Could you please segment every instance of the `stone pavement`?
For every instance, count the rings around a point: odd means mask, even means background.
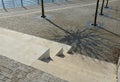
[[[44,38],[56,41],[67,44],[73,46],[78,47],[82,45],[81,49],[84,50],[82,51],[83,53],[81,54],[89,56],[93,58],[98,58],[98,59],[107,61],[111,60],[110,61],[114,59],[116,60],[116,57],[109,59],[112,56],[110,55],[104,56],[103,51],[104,52],[110,52],[114,49],[110,49],[113,48],[114,45],[119,45],[120,41],[120,38],[113,34],[120,34],[119,30],[120,30],[119,26],[120,26],[119,20],[118,20],[120,11],[116,12],[113,10],[108,9],[104,9],[104,12],[107,13],[113,14],[112,17],[117,20],[114,20],[109,17],[99,16],[98,17],[98,23],[102,23],[104,25],[104,29],[98,29],[92,30],[86,25],[90,23],[89,22],[93,23],[95,8],[95,4],[92,3],[94,2],[89,2],[89,5],[85,3],[82,3],[78,6],[77,4],[71,7],[71,4],[68,9],[68,7],[62,8],[62,6],[65,7],[62,4],[60,5],[58,10],[54,10],[56,7],[53,9],[48,9],[50,10],[46,12],[47,19],[42,19],[40,16],[40,10],[39,12],[37,11],[33,13],[32,12],[28,14],[29,13],[22,14],[20,13],[15,15],[11,15],[12,13],[10,14],[8,13],[3,16],[0,17],[0,26],[4,28],[6,28],[20,32],[27,34],[33,35],[35,36]],[[119,8],[119,1],[112,1],[114,2],[110,2],[110,5],[115,6],[112,8]],[[83,45],[85,44],[88,44],[88,46]],[[88,55],[88,54],[92,52],[92,54]],[[87,54],[83,52],[85,51],[86,53],[87,50]],[[10,15],[12,16],[10,17],[9,17]],[[80,40],[78,39],[79,37],[80,39]],[[78,51],[80,51],[79,48]],[[99,54],[100,57],[98,57]],[[90,43],[85,43],[88,42]],[[92,47],[91,45],[92,43]]]
[[[115,56],[113,51],[116,49],[112,46],[118,46],[118,48],[120,48],[119,43],[120,45],[120,40],[119,36],[120,34],[119,30],[120,30],[119,26],[120,26],[119,20],[120,16],[119,5],[119,1],[114,1],[116,2],[111,2],[110,5],[114,7],[111,9],[105,9],[104,12],[105,13],[109,14],[109,17],[104,17],[98,16],[98,21],[96,22],[104,24],[104,29],[95,29],[91,30],[87,25],[87,22],[89,25],[89,22],[93,22],[95,9],[95,3],[94,5],[92,1],[87,5],[83,3],[78,4],[74,4],[71,8],[71,5],[70,5],[66,7],[65,4],[57,4],[57,6],[47,7],[48,10],[46,14],[48,19],[40,19],[41,13],[39,9],[34,9],[30,11],[24,10],[22,12],[2,13],[0,15],[0,23],[1,27],[10,29],[21,32],[39,37],[41,37],[52,40],[60,42],[69,44],[70,45],[74,45],[81,48],[76,49],[80,49],[79,52],[82,48],[83,53],[85,49],[87,53],[79,54],[77,55],[81,57],[73,57],[69,55],[62,59],[59,59],[63,62],[59,62],[55,57],[56,61],[49,62],[49,65],[52,65],[56,67],[61,69],[61,66],[63,69],[61,74],[61,70],[56,69],[56,70],[52,69],[48,69],[49,73],[53,74],[53,72],[57,70],[56,75],[63,77],[65,79],[69,80],[67,79],[73,80],[70,82],[76,82],[75,80],[76,77],[81,80],[77,80],[77,82],[81,81],[82,82],[116,82],[116,64],[111,63],[111,59],[112,61],[117,59],[117,55]],[[80,70],[79,75],[74,68],[78,69]],[[45,71],[45,67],[38,65],[39,67],[44,69]],[[91,61],[89,61],[87,57],[89,57],[90,55]],[[71,68],[72,72],[67,69]],[[95,77],[96,75],[99,76],[99,75],[102,77]],[[113,52],[113,53],[114,54],[108,54],[109,51],[109,53]],[[86,0],[86,2],[90,1],[91,0]],[[72,66],[69,64],[68,63],[72,63]],[[86,43],[88,44],[86,46],[85,42]],[[70,66],[68,68],[67,64],[68,65]],[[57,10],[55,9],[60,8]],[[99,60],[95,59],[98,58]],[[93,2],[96,3],[96,2],[97,1]],[[63,76],[68,76],[66,77]],[[106,81],[105,79],[106,76]]]
[[[0,82],[68,82],[66,81],[61,79],[49,74],[42,71],[36,69],[32,67],[28,66],[25,65],[10,59],[6,57],[0,56]]]

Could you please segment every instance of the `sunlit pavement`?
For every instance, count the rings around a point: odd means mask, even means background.
[[[114,46],[120,48],[119,44],[120,42],[120,37],[119,39],[120,31],[119,33],[120,27],[119,29],[120,24],[119,22],[120,20],[119,1],[114,1],[110,2],[110,6],[112,6],[112,9],[104,9],[104,13],[108,16],[98,16],[97,24],[101,24],[102,28],[95,27],[97,28],[89,27],[88,23],[89,24],[93,23],[95,10],[96,1],[86,3],[87,1],[84,3],[76,3],[64,5],[60,4],[59,7],[57,4],[55,7],[50,4],[46,7],[46,13],[47,19],[43,19],[39,16],[41,16],[41,12],[37,6],[38,9],[16,11],[12,10],[12,12],[2,13],[1,12],[0,23],[1,27],[6,28],[17,31],[32,35],[39,37],[41,37],[52,40],[68,44],[74,46],[74,54],[76,50],[76,44],[79,40],[74,37],[80,38],[80,48],[82,48],[81,52],[82,54],[83,55],[79,54],[77,55],[81,55],[79,59],[78,56],[73,57],[69,56],[65,56],[67,57],[62,60],[67,61],[66,65],[70,62],[76,65],[72,68],[74,68],[78,69],[75,67],[78,65],[80,69],[81,74],[77,74],[82,76],[80,76],[81,81],[88,82],[92,79],[96,82],[96,81],[100,82],[102,81],[111,82],[109,81],[114,82],[116,79],[116,65],[112,63],[116,57],[116,56],[112,58],[109,56],[109,54],[113,56],[113,55],[109,53],[115,53],[111,51],[114,49]],[[91,76],[98,74],[104,74],[98,79],[94,76],[96,78],[92,78]],[[85,46],[84,47],[84,42],[85,44],[87,40],[88,43],[92,43],[93,47]],[[55,62],[50,63],[50,65],[57,65],[58,60],[54,59],[57,61]],[[89,73],[87,77],[90,79],[81,78],[87,75],[89,71]],[[69,81],[70,80],[75,81],[75,80],[71,78],[72,76],[71,77],[67,77]],[[54,72],[46,69],[43,71],[47,71],[46,70],[50,73]],[[109,79],[113,74],[114,78]],[[56,73],[54,73],[55,76],[59,75]],[[107,53],[108,55],[107,56],[103,53]],[[89,50],[94,49],[93,52]],[[88,72],[83,71],[87,69]],[[63,73],[64,71],[69,72],[63,69]],[[102,77],[104,76],[107,78],[104,78],[105,80]],[[86,49],[88,53],[86,53],[85,51]],[[37,64],[33,64],[34,67]],[[59,64],[62,66],[61,62]],[[79,60],[81,63],[78,63]],[[85,69],[82,71],[82,68]],[[74,62],[72,61],[74,58]],[[62,76],[62,72],[61,74],[61,78]],[[75,77],[78,79],[80,78]],[[89,54],[89,53],[91,53],[93,54]],[[75,63],[77,62],[77,65]],[[76,82],[80,82],[78,81],[76,81]],[[90,4],[88,5],[85,4]],[[91,37],[88,36],[90,35]],[[98,37],[96,38],[93,37]],[[97,58],[98,60],[95,59]],[[41,69],[42,70],[45,68]]]

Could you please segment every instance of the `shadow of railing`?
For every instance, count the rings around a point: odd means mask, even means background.
[[[7,12],[9,11],[5,8],[3,8],[5,12]]]
[[[109,18],[113,20],[120,21],[120,19],[109,16],[105,16],[103,17]]]
[[[71,30],[69,31],[64,29],[60,26],[56,24],[50,20],[46,18],[47,21],[49,22],[57,28],[58,28],[64,32],[65,33],[64,35],[59,33],[60,32],[53,32],[55,31],[50,32],[52,35],[51,41],[52,40],[63,43],[67,44],[72,46],[71,52],[74,53],[78,53],[83,55],[88,56],[92,58],[97,59],[103,61],[115,63],[117,63],[118,59],[118,57],[120,53],[115,53],[114,51],[118,50],[119,52],[120,50],[120,44],[118,43],[116,43],[105,37],[98,33],[97,34],[98,30],[98,27],[97,29],[95,28],[86,28],[83,30],[79,29],[79,28],[75,30]]]
[[[106,31],[120,38],[120,35],[116,33],[110,31],[104,28],[101,28],[101,29]]]
[[[119,12],[120,11],[119,6],[115,6],[117,7],[111,7],[110,10],[114,10],[112,11]],[[108,9],[109,9],[109,8],[108,7]]]
[[[71,35],[72,34],[68,31],[64,29],[60,26],[59,26],[47,18],[45,18],[45,19],[56,27],[58,28]]]
[[[120,9],[118,8],[115,9],[115,8],[110,9],[116,12],[120,12]]]

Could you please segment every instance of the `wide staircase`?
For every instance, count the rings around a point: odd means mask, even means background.
[[[116,82],[116,65],[95,59],[78,54],[74,55],[71,55],[67,53],[71,48],[71,46],[64,44],[59,43],[45,39],[38,37],[33,36],[22,33],[17,32],[2,28],[0,28],[0,55],[2,55],[19,62],[36,68],[44,71],[51,74],[56,76],[62,79],[64,79],[71,82]]]

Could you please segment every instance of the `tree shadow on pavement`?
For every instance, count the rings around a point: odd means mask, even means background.
[[[76,53],[87,56],[100,60],[113,63],[117,63],[119,55],[120,55],[120,43],[116,43],[105,37],[101,34],[100,35],[99,30],[103,30],[102,29],[94,28],[86,28],[82,30],[78,28],[73,30],[68,29],[68,30],[63,29],[62,27],[56,24],[50,20],[46,18],[46,20],[56,27],[57,28],[58,28],[64,32],[64,34],[60,34],[59,32],[55,32],[53,29],[51,32],[49,30],[50,35],[52,35],[52,37],[50,39],[58,42],[67,44],[72,46],[72,48],[70,52],[75,53]],[[115,52],[116,50],[117,52],[117,53]]]

